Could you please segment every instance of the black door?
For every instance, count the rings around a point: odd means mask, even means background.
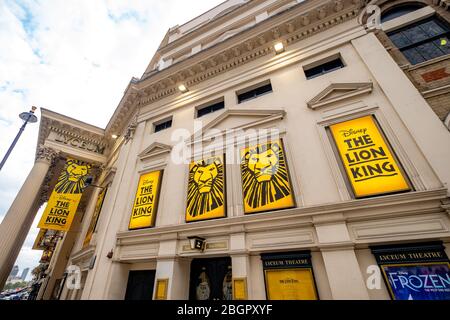
[[[189,300],[232,300],[232,294],[231,287],[232,281],[231,258],[226,257],[224,258],[198,259],[194,259],[191,264],[190,283],[190,287]]]
[[[140,271],[130,271],[127,286],[125,297],[125,300],[152,300],[153,296],[153,291],[155,275],[155,270],[144,270]]]

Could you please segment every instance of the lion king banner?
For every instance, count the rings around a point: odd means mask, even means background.
[[[47,204],[46,208],[38,225],[38,228],[63,231],[68,231],[70,227],[80,201],[83,191],[87,186],[86,181],[90,172],[91,165],[85,163],[74,159],[67,159],[63,170],[60,175]]]
[[[407,180],[389,147],[372,116],[363,117],[343,122],[330,126],[330,129],[344,167],[356,198],[411,190]]]
[[[282,139],[242,149],[240,154],[241,160],[241,171],[243,187],[244,209],[244,213],[251,213],[281,209],[288,208],[295,206],[287,165],[285,158]]]
[[[141,175],[139,180],[129,224],[129,230],[153,227],[155,224],[162,177],[164,171],[160,170],[146,173]]]
[[[89,227],[84,240],[83,243],[83,248],[88,246],[91,240],[97,224],[100,214],[104,200],[107,189],[108,188],[104,188],[100,193],[97,198],[97,199],[94,211],[90,222]]]
[[[198,161],[192,161],[189,166],[188,190],[186,212],[186,222],[203,220],[226,217],[225,190],[225,177],[224,156],[220,155]]]

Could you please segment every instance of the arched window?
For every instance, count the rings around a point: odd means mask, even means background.
[[[415,11],[424,7],[426,5],[419,3],[412,3],[410,4],[402,5],[391,8],[384,12],[381,17],[381,22],[383,23],[401,16]]]

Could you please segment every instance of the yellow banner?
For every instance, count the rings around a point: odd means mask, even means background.
[[[129,226],[129,230],[151,227],[153,227],[155,223],[158,201],[162,176],[162,171],[154,171],[141,175],[138,186],[130,219]]]
[[[83,248],[89,245],[90,242],[93,234],[95,230],[100,213],[103,203],[107,189],[108,188],[104,188],[100,193],[97,198],[97,200],[93,215],[90,222],[89,227],[84,240],[83,243]]]
[[[42,242],[46,234],[47,230],[45,229],[40,229],[38,234],[33,245],[32,249],[35,250],[44,250],[45,248],[42,244]]]
[[[241,171],[243,188],[244,208],[245,213],[252,213],[294,207],[295,204],[286,161],[283,146],[281,139],[276,141],[262,144],[242,149],[240,154],[241,160]]]
[[[318,300],[316,293],[312,271],[310,268],[299,268],[297,269],[280,269],[266,270],[265,274],[267,297],[268,300]]]
[[[354,193],[357,198],[362,197],[411,190],[408,183],[377,126],[372,115],[344,122],[330,126],[331,131],[349,180],[353,188]]]
[[[191,162],[189,168],[188,193],[186,211],[186,222],[188,222],[218,218],[226,216],[225,178],[224,156],[222,155],[209,158],[204,160]]]
[[[47,206],[39,223],[38,227],[42,229],[46,229],[64,231],[68,231],[72,222],[85,187],[86,187],[86,180],[89,174],[91,166],[78,160],[68,159],[66,162],[65,166],[59,177],[55,187],[48,201]]]
[[[39,262],[40,263],[46,263],[50,262],[51,258],[53,254],[53,248],[49,249],[46,249],[43,253]]]

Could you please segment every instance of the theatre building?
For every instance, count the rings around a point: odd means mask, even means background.
[[[106,128],[99,128],[42,108],[35,164],[1,226],[1,277],[11,269],[21,244],[40,206],[45,207],[35,248],[43,250],[42,279],[38,299],[184,299],[194,300],[317,299],[450,299],[450,116],[450,20],[448,1],[378,1],[340,0],[229,0],[186,23],[170,28],[141,78],[132,79]]]

